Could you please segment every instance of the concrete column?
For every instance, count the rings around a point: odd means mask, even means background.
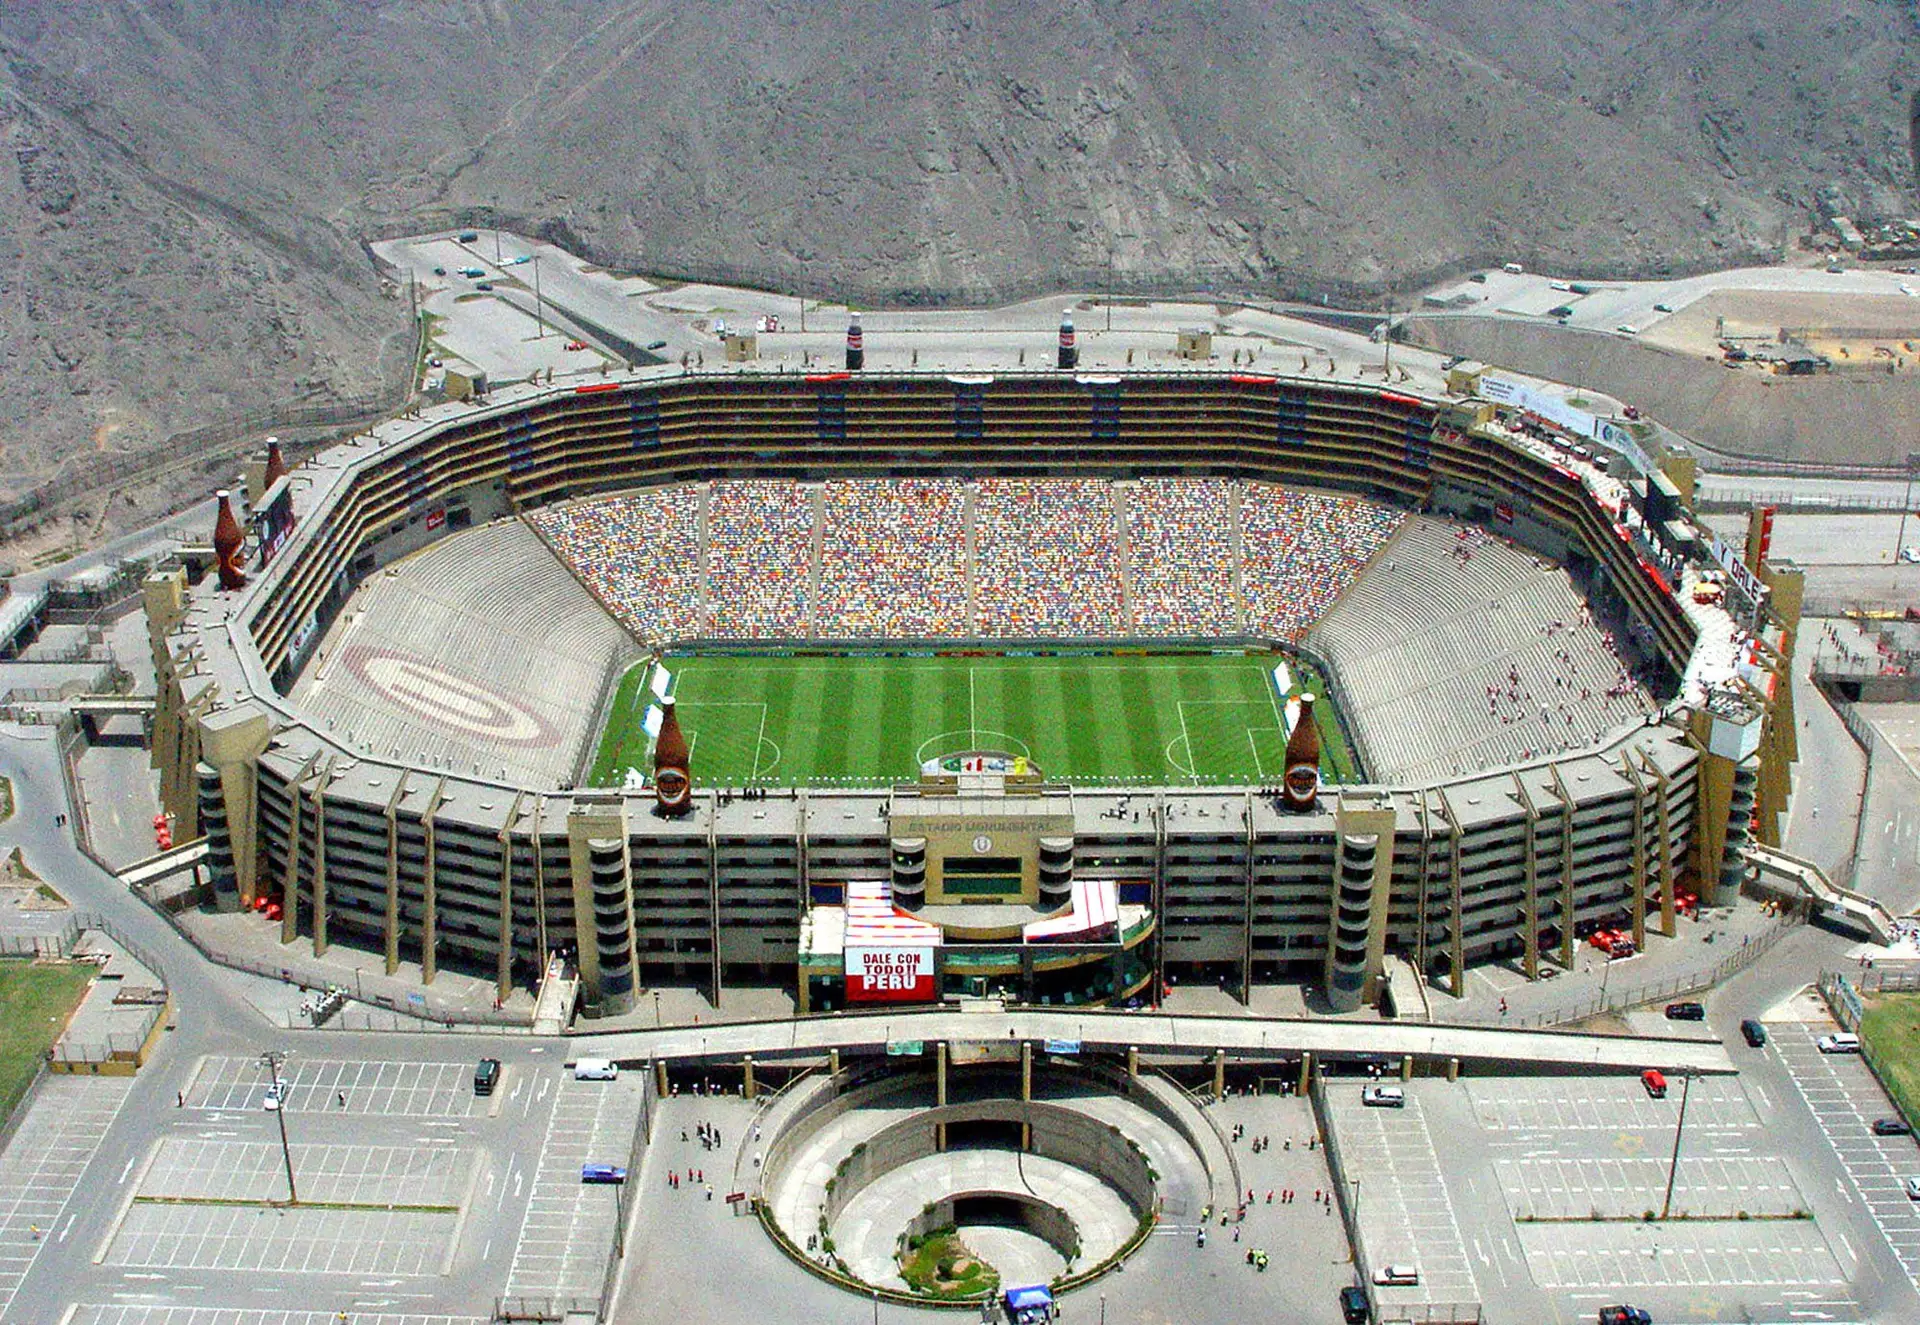
[[[315,840],[312,895],[313,927],[313,952],[316,957],[324,955],[328,947],[328,898],[326,818],[324,791],[328,778],[328,772],[323,772],[312,794],[312,805]]]
[[[948,1075],[949,1047],[946,1041],[936,1042],[936,1102],[938,1107],[944,1107],[948,1101]],[[943,1122],[936,1124],[935,1146],[937,1151],[944,1153],[947,1147],[947,1125]]]
[[[1130,1079],[1136,1079],[1140,1076],[1139,1065],[1139,1052],[1136,1046],[1129,1046],[1127,1053],[1127,1073]]]
[[[422,935],[421,961],[423,985],[431,985],[437,974],[437,919],[436,835],[430,809],[423,822],[424,837]]]
[[[751,1101],[757,1097],[757,1089],[752,1055],[748,1055],[744,1057],[743,1068],[743,1099]]]
[[[1447,1080],[1451,1082],[1458,1080],[1460,1069],[1460,1061],[1458,1057],[1450,1057],[1447,1061]]]
[[[841,1070],[840,1053],[838,1048],[830,1048],[828,1057],[829,1076],[837,1077]]]
[[[663,1060],[656,1059],[654,1063],[655,1077],[655,1092],[657,1097],[662,1098],[667,1097],[669,1089],[667,1063]]]
[[[398,875],[399,871],[397,806],[406,789],[407,775],[404,770],[396,781],[395,788],[387,803],[384,814],[387,839],[386,883],[384,903],[383,944],[385,974],[391,976],[398,970],[400,963],[399,951],[400,929]]]
[[[1403,1082],[1411,1080],[1414,1066],[1414,1055],[1402,1055],[1400,1066],[1400,1077]]]
[[[1225,1081],[1226,1055],[1224,1049],[1216,1049],[1213,1058],[1214,1073],[1213,1078],[1213,1097],[1217,1101],[1225,1097]]]
[[[1309,1051],[1303,1051],[1301,1058],[1298,1088],[1298,1093],[1305,1095],[1311,1087],[1313,1069],[1313,1054]]]
[[[1032,1098],[1032,1042],[1022,1040],[1021,1045],[1021,1097],[1023,1102],[1030,1102]],[[1032,1141],[1031,1126],[1029,1122],[1023,1121],[1021,1147],[1023,1151],[1031,1149]]]

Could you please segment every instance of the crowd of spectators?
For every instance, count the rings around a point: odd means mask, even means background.
[[[1133,632],[1141,635],[1226,636],[1240,634],[1240,615],[1233,579],[1232,498],[1235,483],[1224,479],[1145,479],[1127,491],[1127,560]]]
[[[819,604],[814,633],[831,638],[952,637],[970,635],[964,486],[956,481],[931,479],[829,481],[824,485]]]
[[[1023,637],[1057,635],[1118,636],[1126,633],[1116,524],[1110,483],[1091,479],[988,479],[979,481],[976,504],[976,634],[985,637]]]
[[[802,637],[810,633],[814,514],[812,490],[792,482],[777,481],[720,481],[712,484],[708,504],[708,596],[711,635],[716,638],[742,639]]]
[[[1232,636],[1247,632],[1296,641],[1347,590],[1404,519],[1401,512],[1369,502],[1222,479],[1146,479],[1124,487],[1125,562],[1113,483],[1095,479],[906,479],[832,480],[817,487],[782,481],[723,481],[644,490],[534,511],[529,520],[618,618],[641,640],[799,638]]]
[[[1295,643],[1347,591],[1370,560],[1398,530],[1406,517],[1401,510],[1365,500],[1249,483],[1243,489],[1240,516],[1247,623],[1251,633]]]
[[[657,643],[704,634],[698,571],[699,542],[697,490],[686,485],[634,491],[608,498],[542,508],[529,514],[530,522],[624,626],[642,640]]]

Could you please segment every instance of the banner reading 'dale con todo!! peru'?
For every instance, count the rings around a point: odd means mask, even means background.
[[[930,945],[892,948],[846,948],[845,953],[846,995],[848,1002],[899,1002],[930,1001],[935,998],[934,950]]]

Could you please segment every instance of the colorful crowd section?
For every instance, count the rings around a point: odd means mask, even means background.
[[[1336,603],[1401,527],[1405,512],[1359,499],[1227,479],[908,479],[833,480],[817,484],[725,480],[625,493],[533,511],[528,520],[596,596],[641,640],[972,638],[1211,638],[1249,635],[1295,642]]]

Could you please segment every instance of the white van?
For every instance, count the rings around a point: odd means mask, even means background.
[[[574,1073],[576,1080],[616,1080],[618,1075],[618,1066],[610,1060],[593,1058],[579,1058],[574,1065]]]
[[[1381,1267],[1374,1275],[1374,1282],[1379,1285],[1412,1285],[1419,1283],[1419,1272],[1417,1266],[1409,1264],[1388,1264]]]
[[[1819,1037],[1816,1043],[1819,1051],[1826,1054],[1856,1054],[1860,1052],[1860,1039],[1855,1033],[1836,1033]]]

